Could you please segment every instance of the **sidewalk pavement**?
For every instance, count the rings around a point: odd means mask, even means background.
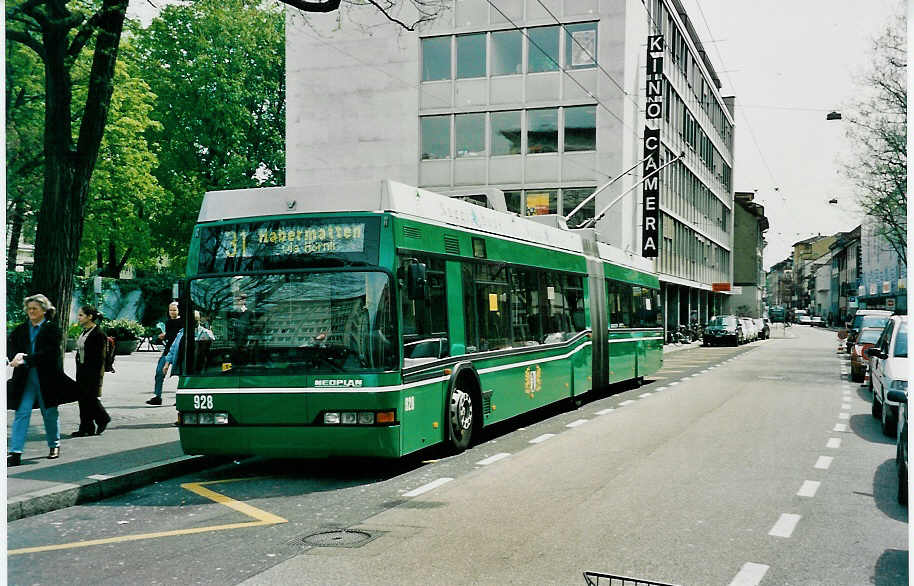
[[[161,480],[177,476],[210,466],[223,459],[184,455],[180,446],[174,405],[177,377],[167,379],[164,386],[163,406],[151,407],[144,402],[153,395],[153,377],[160,352],[135,352],[115,357],[115,373],[106,373],[101,400],[111,417],[111,422],[102,435],[76,438],[70,436],[79,426],[78,406],[75,402],[60,406],[61,456],[55,460],[46,459],[48,451],[42,418],[38,410],[33,410],[21,466],[7,469],[7,517],[9,521],[104,498]],[[75,374],[75,353],[65,354],[64,369],[72,378]],[[7,410],[7,440],[11,432],[13,412]]]

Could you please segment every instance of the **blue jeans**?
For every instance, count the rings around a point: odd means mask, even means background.
[[[154,389],[154,395],[161,398],[163,385],[165,378],[165,374],[163,371],[163,367],[165,363],[166,355],[164,352],[158,361],[155,372],[155,376],[154,380],[155,384]]]
[[[23,453],[33,406],[37,395],[47,438],[47,444],[51,448],[60,446],[59,416],[57,407],[46,408],[37,385],[27,384],[20,403],[14,415],[9,451],[15,453]]]

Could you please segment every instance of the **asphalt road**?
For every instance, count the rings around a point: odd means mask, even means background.
[[[849,585],[907,583],[907,510],[896,504],[895,448],[869,413],[869,393],[840,375],[845,359],[835,354],[835,333],[796,325],[782,337],[737,348],[694,348],[667,355],[665,369],[643,387],[594,398],[579,408],[553,408],[490,430],[479,445],[456,457],[430,453],[394,464],[362,461],[253,461],[150,486],[112,499],[11,522],[8,526],[10,584],[162,584],[582,584],[585,569],[679,584]]]

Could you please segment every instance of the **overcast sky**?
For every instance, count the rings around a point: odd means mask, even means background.
[[[825,116],[831,110],[845,111],[859,89],[858,85],[870,59],[873,39],[886,27],[892,15],[904,10],[902,0],[681,0],[723,81],[722,95],[736,95],[734,186],[736,191],[757,191],[757,201],[763,205],[771,226],[767,234],[765,268],[789,256],[793,243],[818,233],[827,234],[854,228],[860,221],[860,213],[855,205],[852,186],[842,173],[842,162],[850,159],[849,144],[845,137],[845,121],[826,121]],[[835,196],[838,200],[837,206],[826,203]]]

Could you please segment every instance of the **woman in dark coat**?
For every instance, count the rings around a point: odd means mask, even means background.
[[[8,466],[19,466],[24,447],[32,411],[36,406],[42,411],[50,460],[60,456],[60,439],[58,405],[75,400],[75,383],[62,371],[61,348],[61,331],[52,320],[56,310],[47,297],[39,293],[25,298],[24,305],[28,320],[13,330],[8,341],[7,356],[15,372],[7,388],[8,408],[16,410],[11,433]]]
[[[79,389],[79,402],[80,424],[79,429],[71,435],[77,437],[100,435],[106,428],[111,419],[98,398],[102,395],[102,385],[104,373],[105,354],[107,350],[107,337],[97,325],[101,315],[97,309],[85,304],[78,311],[77,320],[83,331],[77,340],[76,363],[76,382]]]

